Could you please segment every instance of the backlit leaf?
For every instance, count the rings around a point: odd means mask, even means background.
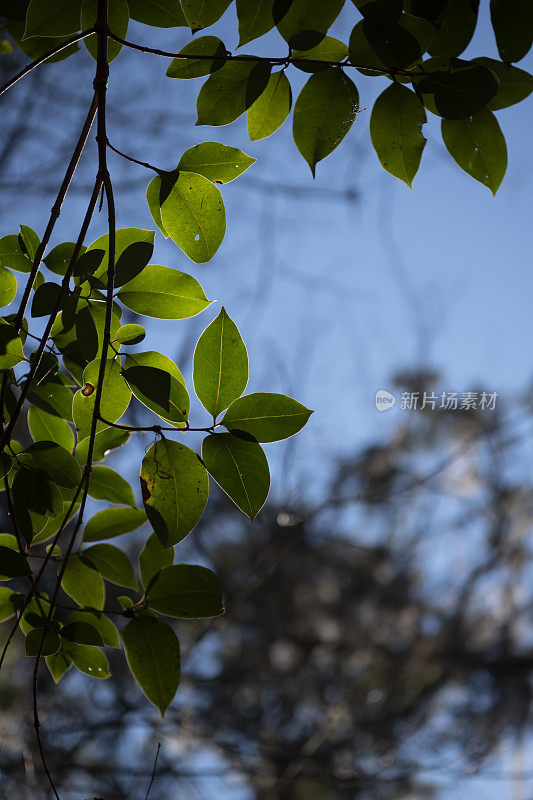
[[[244,113],[262,93],[268,84],[271,68],[267,62],[242,60],[236,57],[215,73],[211,75],[201,88],[197,99],[198,125],[222,126],[231,123]]]
[[[92,467],[89,485],[89,495],[95,499],[104,500],[114,504],[126,504],[135,507],[135,501],[132,488],[128,482],[118,473],[114,470],[106,466],[97,465]]]
[[[305,424],[313,412],[294,399],[278,393],[252,393],[236,400],[231,404],[222,420],[222,424],[231,431],[240,431],[250,435],[259,442],[271,442],[287,438],[298,432]]]
[[[89,520],[85,526],[83,537],[84,542],[92,542],[110,539],[127,533],[137,529],[146,522],[146,514],[144,510],[130,507],[123,507],[119,508],[111,508],[103,510],[97,513]]]
[[[221,615],[224,611],[220,586],[214,573],[205,567],[181,564],[163,568],[147,592],[147,601],[149,608],[168,616],[185,619],[192,619],[209,618]]]
[[[281,127],[290,112],[292,101],[292,96],[290,84],[284,72],[279,71],[272,74],[265,89],[247,111],[247,125],[249,136],[252,141],[268,137]]]
[[[239,47],[265,34],[274,27],[274,23],[273,10],[274,0],[236,0],[236,7],[238,19],[239,43]]]
[[[0,265],[0,307],[4,307],[10,304],[15,299],[17,288],[17,282],[15,276],[6,268]]]
[[[130,561],[125,553],[121,550],[113,545],[102,543],[93,546],[83,550],[83,558],[90,561],[102,576],[107,580],[120,586],[123,586],[137,590],[137,581]]]
[[[173,240],[195,264],[209,261],[217,251],[224,237],[226,226],[225,211],[221,193],[217,187],[202,175],[180,170],[175,178],[170,189],[160,196],[161,204],[161,218],[165,229]]]
[[[35,405],[32,405],[28,412],[28,427],[31,435],[34,441],[51,441],[56,443],[71,452],[74,445],[74,435],[72,430],[68,423],[62,418],[52,415]]]
[[[211,0],[207,3],[203,0],[181,0],[181,6],[185,17],[189,26],[193,32],[206,28],[215,23],[223,14],[231,3],[231,0]]]
[[[202,447],[202,458],[209,473],[224,491],[247,516],[254,519],[266,500],[270,484],[270,477],[267,459],[260,445],[256,442],[254,442],[230,433],[211,435],[204,439]]]
[[[226,49],[223,42],[215,36],[206,36],[195,39],[179,51],[180,55],[187,56],[187,58],[174,58],[167,70],[166,75],[171,78],[188,79],[205,76],[221,68],[226,60]],[[189,56],[212,56],[212,58],[193,59]]]
[[[186,26],[187,24],[180,5],[179,0],[128,0],[131,18],[139,22],[156,27],[175,27]]]
[[[68,560],[61,583],[63,589],[79,606],[93,608],[99,610],[103,609],[105,597],[105,590],[103,580],[97,571],[90,566],[77,554],[71,554]]]
[[[123,39],[127,39],[127,34],[130,14],[128,4],[125,0],[108,0],[108,24],[111,32]],[[84,30],[94,27],[97,18],[98,0],[83,0],[81,8],[81,28]],[[113,61],[120,52],[122,45],[108,38],[107,43],[107,58],[108,62]],[[95,34],[83,40],[85,46],[93,58],[97,61],[97,38]]]
[[[171,546],[182,540],[197,524],[204,510],[208,496],[208,474],[197,454],[186,446],[163,438],[150,448],[143,459],[140,476],[144,505],[148,518],[163,546]]]
[[[145,545],[139,555],[139,567],[142,585],[146,588],[154,576],[163,568],[172,564],[174,557],[174,548],[162,546],[156,534],[152,533],[147,540]]]
[[[248,381],[248,358],[246,348],[236,325],[222,308],[220,314],[205,330],[199,339],[194,353],[193,370],[193,377],[196,394],[206,409],[214,418],[244,392]]]
[[[235,179],[250,167],[256,160],[237,148],[215,142],[204,142],[190,148],[182,155],[177,169],[200,174],[212,182],[227,183]]]
[[[421,131],[422,126],[427,120],[424,108],[415,93],[400,84],[392,83],[376,100],[371,113],[370,128],[372,143],[384,169],[411,187],[412,181],[418,170],[422,154],[426,141]]]
[[[302,50],[307,50],[317,45],[324,37],[328,30],[339,14],[344,4],[344,0],[323,0],[319,2],[309,2],[309,0],[292,0],[291,4],[283,0],[275,0],[273,13],[279,32],[292,48]]]
[[[329,155],[337,147],[348,132],[355,119],[358,108],[359,96],[355,84],[338,68],[331,68],[322,72],[313,74],[302,89],[295,103],[293,122],[293,136],[298,149],[309,165],[314,177],[317,163]]]
[[[481,109],[474,116],[459,120],[442,119],[442,136],[447,149],[461,168],[477,180],[488,187],[494,196],[504,176],[507,165],[507,149],[505,139],[497,120],[493,113],[487,109]]]
[[[180,681],[181,669],[179,641],[171,627],[163,622],[145,617],[130,620],[122,632],[122,635],[127,661],[133,676],[139,685],[143,693],[152,704],[157,707],[163,717],[174,697]]]
[[[108,359],[105,368],[101,404],[101,416],[110,422],[116,422],[127,409],[131,398],[131,391],[121,375],[120,365],[116,360]],[[91,433],[92,419],[95,404],[96,392],[100,366],[100,358],[89,364],[84,371],[83,378],[83,385],[74,396],[73,403],[73,416],[78,432],[78,437],[80,441]],[[96,429],[98,431],[108,427],[104,422],[98,421]]]
[[[165,319],[181,319],[194,316],[204,310],[211,303],[207,299],[201,286],[196,279],[187,274],[168,267],[156,265],[148,265],[141,275],[124,285],[118,293],[118,297],[124,305],[139,314]]]

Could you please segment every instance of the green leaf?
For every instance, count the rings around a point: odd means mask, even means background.
[[[272,74],[265,89],[255,102],[249,108],[247,114],[247,123],[248,133],[252,141],[268,137],[281,127],[290,112],[292,101],[292,97],[290,83],[282,70]]]
[[[22,243],[22,248],[27,254],[29,258],[33,261],[35,257],[40,244],[40,240],[38,234],[30,227],[26,225],[20,225],[19,234],[19,238]]]
[[[432,56],[458,57],[466,48],[474,35],[478,16],[476,4],[459,0],[446,0],[440,13],[436,20],[438,28],[436,36],[429,50]]]
[[[126,443],[130,437],[129,431],[111,427],[96,434],[93,455],[93,462],[103,461],[108,452],[112,450],[120,447]],[[87,459],[90,439],[88,437],[78,444],[74,455],[80,465],[85,465]]]
[[[123,630],[122,635],[127,662],[133,676],[148,700],[157,707],[163,717],[174,697],[180,681],[181,668],[179,640],[170,626],[157,620],[144,617],[131,620]]]
[[[8,548],[17,552],[18,548],[18,543],[16,538],[14,535],[6,533],[0,533],[0,545]]]
[[[13,578],[30,575],[30,569],[25,557],[18,552],[10,547],[4,545],[0,545],[0,581],[9,580]]]
[[[181,0],[181,4],[183,12],[189,26],[193,32],[206,28],[215,23],[224,13],[230,4],[232,0],[211,0],[207,3],[203,0]]]
[[[424,108],[417,96],[410,90],[400,84],[392,83],[375,101],[370,120],[370,130],[372,142],[383,168],[412,188],[412,181],[418,170],[426,140],[423,135],[421,129],[427,118]]]
[[[472,115],[485,106],[497,92],[498,84],[496,76],[486,66],[458,59],[449,59],[437,57],[423,62],[424,77],[415,79],[415,88],[422,97],[424,103],[432,112],[449,119],[459,119]]]
[[[9,587],[0,587],[0,623],[10,619],[14,616],[16,608],[14,601],[17,596],[20,598],[24,595],[17,595]]]
[[[233,181],[249,168],[256,160],[237,148],[215,142],[210,141],[201,143],[190,148],[183,154],[178,165],[177,169],[199,174],[213,182],[226,183]]]
[[[32,405],[28,412],[28,427],[33,440],[36,442],[41,441],[51,441],[56,443],[71,452],[74,446],[74,435],[72,429],[64,419],[50,414],[37,406]]]
[[[204,439],[202,447],[202,458],[209,473],[218,484],[241,510],[253,520],[265,503],[270,485],[270,477],[267,459],[260,445],[256,442],[254,442],[230,433],[211,435]]]
[[[490,69],[497,76],[499,83],[498,89],[495,95],[487,104],[487,108],[493,111],[505,108],[520,102],[529,96],[533,89],[533,76],[524,70],[518,68],[490,58],[479,57],[472,60],[476,63],[478,63]]]
[[[223,614],[224,610],[220,586],[214,573],[205,567],[181,564],[163,568],[148,590],[146,599],[149,608],[168,616],[184,619],[198,619],[215,617]]]
[[[0,266],[0,307],[4,307],[10,304],[15,298],[17,290],[17,282],[15,276],[9,270],[2,266]]]
[[[104,378],[101,402],[101,416],[110,422],[115,422],[125,413],[131,398],[131,391],[122,377],[120,364],[114,360],[108,359],[105,368]],[[90,435],[96,395],[96,389],[100,365],[100,358],[89,364],[83,372],[83,387],[74,395],[72,408],[74,421],[78,432],[78,441]],[[98,421],[96,429],[98,431],[108,427],[105,423]]]
[[[117,287],[134,278],[142,272],[150,260],[153,250],[155,235],[154,231],[132,228],[116,229],[115,236],[115,276],[114,285]],[[85,257],[102,255],[93,274],[103,286],[107,286],[107,272],[109,264],[109,235],[105,234],[93,242],[87,249]]]
[[[13,482],[12,491],[15,510],[15,516],[19,529],[27,542],[31,542],[34,535],[40,533],[45,527],[50,519],[57,517],[63,510],[63,498],[60,491],[44,472],[36,469],[21,468],[16,472]]]
[[[186,26],[187,23],[178,0],[128,0],[131,18],[141,23],[156,27],[177,27]]]
[[[51,37],[61,37],[73,34],[80,29],[80,0],[30,0],[27,13],[24,39],[34,36]],[[53,49],[53,43],[49,49]]]
[[[518,61],[524,57],[530,50],[533,39],[533,6],[529,0],[491,0],[490,8],[492,25],[494,30],[499,53],[502,60],[507,63]]]
[[[37,599],[33,598],[25,609],[19,623],[21,631],[27,636],[30,631],[36,628],[43,628],[46,624],[47,617],[50,610],[50,604],[41,598]],[[22,595],[14,595],[12,601],[15,605],[17,609],[22,609],[26,598]],[[50,626],[50,630],[58,630],[59,626],[53,616]]]
[[[81,480],[81,471],[79,465],[69,451],[53,441],[40,441],[34,443],[18,456],[19,462],[30,468],[35,468],[44,472],[53,483],[62,487],[71,488],[77,487]]]
[[[54,654],[59,650],[61,642],[58,634],[52,631],[45,632],[45,628],[35,628],[28,633],[25,643],[25,650],[26,656],[37,656],[40,651],[43,656],[49,656]],[[42,650],[41,648],[42,641]]]
[[[196,124],[217,126],[226,125],[234,121],[246,111],[264,91],[268,83],[271,69],[270,64],[262,61],[244,61],[237,57],[227,63],[204,83],[198,95],[197,102],[198,119]]]
[[[164,193],[161,204],[161,218],[166,231],[173,240],[194,263],[205,263],[211,259],[222,243],[226,228],[226,222],[224,205],[220,191],[212,182],[201,175],[181,170],[177,175],[169,191]]]
[[[363,74],[376,75],[372,70],[379,70],[379,74],[390,69],[390,64],[397,60],[402,62],[406,67],[418,62],[421,56],[431,45],[435,36],[435,27],[427,21],[411,14],[403,14],[396,20],[392,19],[392,30],[389,32],[389,26],[373,28],[365,19],[355,25],[351,32],[349,43],[350,62],[358,67],[362,67]]]
[[[145,511],[141,509],[126,507],[120,508],[111,508],[103,510],[95,514],[88,522],[85,527],[83,537],[83,542],[92,542],[110,539],[130,532],[137,529],[147,521]]]
[[[71,554],[68,560],[62,580],[61,584],[63,589],[78,605],[93,608],[99,610],[103,609],[105,598],[105,589],[103,581],[101,577],[97,571],[86,563],[79,555]]]
[[[73,665],[70,659],[64,652],[59,652],[46,657],[46,663],[49,671],[55,683],[57,684],[70,668]]]
[[[36,369],[33,380],[37,383],[39,383],[58,372],[59,363],[57,358],[54,354],[45,351],[41,356],[38,367]],[[33,367],[37,359],[37,351],[30,354],[30,363]]]
[[[13,464],[13,459],[5,452],[0,454],[0,479],[5,477],[9,473],[11,469]]]
[[[126,324],[118,329],[114,335],[115,341],[125,344],[132,345],[137,344],[144,340],[146,334],[145,329],[142,325],[136,324]]]
[[[355,119],[358,108],[359,96],[355,85],[340,69],[331,68],[322,72],[313,74],[302,89],[295,103],[293,122],[293,136],[298,149],[309,165],[314,177],[317,163],[329,155],[337,147],[348,132]]]
[[[126,480],[118,473],[112,469],[106,466],[93,466],[89,483],[89,488],[88,492],[91,497],[100,500],[104,500],[117,505],[124,504],[135,507],[135,501],[132,488]]]
[[[279,32],[292,49],[307,50],[316,46],[324,37],[328,30],[339,14],[344,4],[344,0],[321,0],[321,2],[311,2],[307,0],[293,0],[289,4],[284,0],[275,0],[273,13]]]
[[[73,395],[68,385],[70,380],[63,373],[50,376],[44,381],[37,386],[33,386],[29,393],[28,397],[31,402],[50,415],[70,421],[72,420],[72,415]]]
[[[133,600],[128,596],[118,596],[117,599],[124,610],[133,608]]]
[[[106,679],[111,676],[107,659],[104,653],[97,647],[86,645],[71,645],[67,651],[67,655],[72,661],[74,665],[79,671],[88,675],[93,678]]]
[[[76,248],[76,244],[72,242],[58,243],[43,260],[47,268],[52,272],[63,277],[67,271],[74,252]],[[86,251],[86,247],[82,246],[80,253],[81,256]]]
[[[106,313],[104,303],[91,302],[80,309],[75,316],[75,334],[76,342],[85,361],[84,365],[101,357],[104,341],[105,321]],[[112,339],[120,326],[120,317],[114,310],[111,316],[110,334]]]
[[[313,412],[294,399],[278,393],[252,393],[236,400],[231,404],[222,420],[222,424],[230,431],[240,431],[250,435],[259,442],[271,442],[287,438],[298,432],[306,423]]]
[[[64,300],[69,296],[63,293],[62,287],[58,284],[51,282],[46,282],[39,287],[34,293],[31,310],[31,316],[35,318],[51,315],[62,295],[64,294]]]
[[[0,318],[0,371],[6,370],[10,369],[24,359],[22,341],[15,328],[3,319]]]
[[[248,358],[246,348],[236,325],[222,308],[220,314],[205,330],[199,339],[194,353],[193,370],[193,380],[196,393],[205,408],[214,418],[244,392],[248,381]]]
[[[210,303],[198,281],[190,275],[168,267],[156,265],[148,265],[142,274],[125,285],[118,293],[119,300],[128,308],[142,315],[165,319],[182,319],[194,316],[204,310]]]
[[[125,553],[115,546],[108,544],[97,544],[87,549],[83,550],[83,558],[90,561],[97,571],[107,580],[120,586],[124,586],[137,591],[137,581],[130,561]]]
[[[163,546],[171,546],[182,540],[197,524],[206,506],[209,488],[207,472],[196,453],[185,446],[163,438],[149,449],[142,462],[140,477],[144,504],[148,518]]]
[[[98,646],[104,646],[104,641],[102,635],[95,627],[88,622],[82,621],[74,621],[68,623],[62,627],[60,634],[63,639],[78,644]]]
[[[5,267],[24,273],[29,273],[32,268],[32,262],[22,245],[23,243],[18,235],[14,234],[5,236],[0,239],[0,264]]]
[[[460,167],[474,178],[486,186],[495,194],[505,174],[507,166],[507,149],[505,139],[497,120],[493,113],[487,109],[481,109],[474,116],[459,120],[442,119],[442,132],[443,140],[449,152]]]
[[[161,217],[161,209],[160,204],[162,179],[160,176],[156,176],[148,185],[146,194],[146,198],[150,213],[155,223],[158,227],[165,238],[170,237],[164,226]],[[164,179],[165,183],[171,180],[172,173],[169,173]]]
[[[182,374],[176,364],[166,355],[153,351],[146,351],[127,354],[124,363],[126,369],[135,366],[152,367],[167,372],[182,384],[186,388],[185,381]]]
[[[171,78],[189,79],[206,76],[220,69],[226,63],[226,49],[224,43],[218,38],[214,36],[205,36],[194,40],[179,51],[179,54],[188,58],[174,58],[167,70],[166,75]],[[195,59],[190,56],[212,56],[212,60],[208,58]]]
[[[236,7],[238,19],[239,43],[239,47],[265,34],[273,28],[275,23],[273,13],[274,0],[236,0]]]
[[[174,548],[162,546],[156,534],[152,533],[147,540],[145,545],[139,555],[139,567],[141,582],[146,589],[155,575],[163,568],[169,566],[173,563],[174,555]]]
[[[111,31],[120,38],[126,39],[127,35],[129,20],[129,8],[126,0],[108,0],[108,24]],[[81,26],[82,30],[87,30],[95,25],[97,20],[98,0],[83,0],[81,10]],[[107,43],[107,58],[108,62],[113,61],[117,56],[122,48],[121,44],[108,38]],[[97,60],[97,38],[95,34],[83,40],[88,51],[95,60]]]
[[[327,69],[329,65],[325,64],[315,63],[321,61],[330,62],[328,61],[340,62],[348,56],[348,46],[341,41],[333,37],[326,36],[321,42],[314,47],[308,50],[293,50],[292,55],[293,62],[295,66],[305,72],[311,73]]]
[[[74,611],[68,618],[68,624],[80,623],[89,624],[98,631],[102,639],[104,646],[116,648],[120,648],[120,637],[117,629],[108,617],[103,613],[85,610],[83,611]]]
[[[147,407],[166,421],[181,426],[188,418],[190,403],[187,391],[181,382],[167,372],[151,366],[130,366],[124,370],[123,375],[134,395]]]

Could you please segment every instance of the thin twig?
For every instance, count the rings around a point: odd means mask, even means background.
[[[150,793],[156,777],[156,771],[158,759],[162,744],[158,743],[153,769],[150,782],[145,796],[144,800],[148,800]]]
[[[77,34],[54,48],[49,52],[30,63],[0,88],[0,96],[22,78],[33,70],[42,63],[65,49],[75,43],[86,38],[94,33],[96,29],[92,28]]]
[[[96,114],[97,103],[95,93],[80,134],[55,201],[52,207],[50,217],[45,231],[36,252],[31,271],[28,278],[15,321],[15,326],[18,332],[22,325],[28,301],[45,251],[56,223],[61,213],[61,208],[85,145]]]
[[[107,147],[120,156],[126,160],[130,162],[154,171],[158,174],[160,174],[161,170],[147,162],[144,162],[137,159],[124,153],[114,146],[107,139]]]
[[[173,52],[138,44],[121,38],[112,32],[108,31],[109,38],[131,49],[150,54],[187,61],[188,60],[226,61],[235,60],[268,63],[273,66],[287,66],[292,64],[297,66],[303,62],[316,65],[342,68],[349,67],[357,69],[371,69],[375,72],[385,75],[391,75],[395,73],[409,75],[413,74],[408,70],[400,69],[382,68],[356,63],[346,60],[333,60],[306,58],[304,54],[297,59],[292,56],[284,57],[268,57],[234,54],[226,50],[225,55],[191,54],[184,54],[180,52]]]

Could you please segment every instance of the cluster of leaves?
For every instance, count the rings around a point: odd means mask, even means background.
[[[195,316],[211,304],[198,280],[189,274],[151,262],[155,232],[128,228],[116,231],[111,223],[109,232],[86,247],[82,238],[50,248],[28,225],[0,240],[0,299],[6,307],[17,295],[16,271],[29,274],[24,296],[32,294],[31,317],[48,319],[44,331],[30,332],[23,302],[17,313],[0,319],[0,363],[4,430],[1,464],[4,488],[16,535],[3,534],[0,559],[3,580],[29,578],[28,593],[1,588],[0,607],[4,620],[14,615],[26,638],[26,654],[44,657],[56,681],[72,665],[94,677],[105,678],[110,673],[102,647],[121,644],[108,610],[130,618],[121,635],[130,669],[148,698],[164,713],[179,683],[179,644],[175,632],[159,615],[183,619],[213,617],[223,612],[222,596],[215,575],[202,566],[174,565],[174,548],[197,524],[207,503],[209,474],[252,520],[265,502],[271,478],[261,444],[286,438],[300,431],[312,412],[292,398],[273,393],[244,394],[248,379],[248,357],[240,333],[224,309],[202,334],[194,351],[194,391],[210,417],[200,455],[166,434],[189,432],[190,397],[179,368],[163,353],[121,350],[145,339],[142,325],[122,323],[123,307],[143,316],[174,320]],[[360,15],[346,43],[327,35],[345,0],[236,0],[240,46],[276,29],[289,49],[286,57],[233,56],[217,36],[199,36],[175,55],[126,41],[129,18],[154,27],[189,27],[193,33],[215,24],[229,6],[231,0],[31,0],[27,3],[5,1],[0,6],[12,42],[38,61],[71,56],[81,40],[97,63],[100,163],[110,145],[104,138],[107,67],[124,46],[173,58],[166,75],[178,79],[208,77],[197,96],[198,125],[223,126],[246,114],[250,139],[261,140],[278,130],[291,112],[292,92],[286,72],[290,65],[310,75],[294,103],[293,132],[295,143],[312,170],[340,144],[357,118],[360,93],[346,71],[387,78],[390,84],[376,100],[370,118],[371,140],[385,169],[411,186],[426,143],[421,131],[428,110],[442,118],[443,141],[459,165],[494,192],[502,181],[507,159],[505,141],[493,112],[523,100],[532,91],[532,76],[512,65],[529,51],[533,32],[531,3],[491,1],[492,20],[501,61],[488,58],[460,59],[476,28],[477,4],[454,0],[353,0]],[[204,142],[186,151],[172,171],[150,167],[157,173],[147,188],[147,205],[156,224],[195,264],[211,260],[226,234],[225,210],[219,185],[234,180],[255,161],[242,151],[216,142]],[[131,432],[152,430],[158,438],[145,455],[139,472],[144,506],[137,509],[132,488],[120,474],[97,462],[127,441]],[[43,563],[57,562],[61,587],[77,606],[68,617],[38,586],[42,571],[32,573],[33,555],[42,557],[41,544],[50,540]],[[74,539],[80,530],[86,495],[112,504],[86,522],[77,551],[60,551],[57,539],[74,517]],[[139,528],[147,520],[153,528],[135,567],[122,550],[106,541]],[[133,396],[162,421],[143,429],[119,424]],[[121,597],[122,611],[105,607],[105,581],[129,588],[136,595]],[[24,405],[33,443],[26,448],[11,437]],[[110,189],[100,166],[99,174],[109,204]]]
[[[106,657],[98,647],[120,645],[115,627],[105,613],[105,580],[138,592],[136,572],[124,551],[103,541],[133,531],[148,520],[154,529],[138,559],[143,592],[135,599],[121,598],[132,618],[122,633],[129,666],[149,699],[163,712],[173,698],[179,679],[179,645],[174,631],[157,614],[180,618],[207,618],[223,613],[221,592],[214,574],[201,566],[173,565],[174,547],[197,525],[208,500],[208,473],[249,517],[254,518],[266,500],[270,482],[267,459],[259,442],[272,442],[293,435],[305,424],[311,412],[290,397],[269,393],[243,394],[248,381],[248,353],[236,326],[224,309],[201,335],[195,349],[193,377],[195,393],[210,416],[201,457],[185,445],[167,438],[157,424],[154,428],[160,439],[145,453],[140,472],[144,508],[136,508],[133,489],[121,475],[105,465],[91,466],[88,496],[114,505],[95,514],[85,525],[79,550],[69,556],[60,581],[63,589],[86,613],[75,612],[62,621],[54,610],[42,650],[54,679],[58,680],[71,664],[94,677],[109,677]],[[34,443],[26,448],[11,438],[2,457],[2,475],[11,494],[16,527],[22,538],[22,554],[15,536],[3,534],[0,556],[4,581],[31,575],[28,561],[81,507],[76,493],[86,465],[103,344],[105,298],[102,293],[109,256],[109,235],[104,235],[84,249],[71,270],[73,277],[66,289],[43,276],[36,282],[31,309],[32,318],[54,315],[50,341],[28,393],[27,424]],[[150,265],[155,232],[122,228],[116,231],[116,292],[111,325],[111,356],[107,359],[93,459],[101,462],[107,452],[128,442],[129,426],[113,426],[128,409],[132,395],[166,424],[186,433],[189,429],[190,398],[181,371],[167,356],[153,351],[121,352],[122,347],[140,343],[146,334],[141,324],[121,324],[121,304],[145,316],[176,320],[194,316],[210,305],[201,286],[192,276],[164,266]],[[14,408],[17,388],[25,383],[35,352],[24,353],[28,328],[26,320],[19,335],[9,317],[2,320],[2,347],[0,359],[6,390],[6,411]],[[40,240],[32,229],[22,225],[20,233],[0,239],[1,288],[4,305],[15,298],[17,280],[12,270],[29,272]],[[199,173],[182,171],[159,209],[170,231],[178,230],[181,247],[196,260],[206,260],[205,252],[196,253],[194,237],[187,237],[190,208],[181,201],[182,180],[201,188],[219,195],[219,190]],[[37,655],[49,607],[47,596],[40,595],[24,608],[25,594],[3,588],[1,617],[7,620],[23,607],[20,625],[26,636],[26,654]],[[67,276],[75,243],[63,242],[43,257],[48,272]],[[196,154],[216,150],[221,160],[216,177],[223,180],[228,157],[234,169],[234,149],[211,143],[193,149]],[[209,223],[209,197],[195,224]],[[64,556],[54,544],[51,557],[61,565]],[[184,156],[190,169],[200,167],[189,151]],[[164,666],[164,680],[161,684],[154,659]]]

